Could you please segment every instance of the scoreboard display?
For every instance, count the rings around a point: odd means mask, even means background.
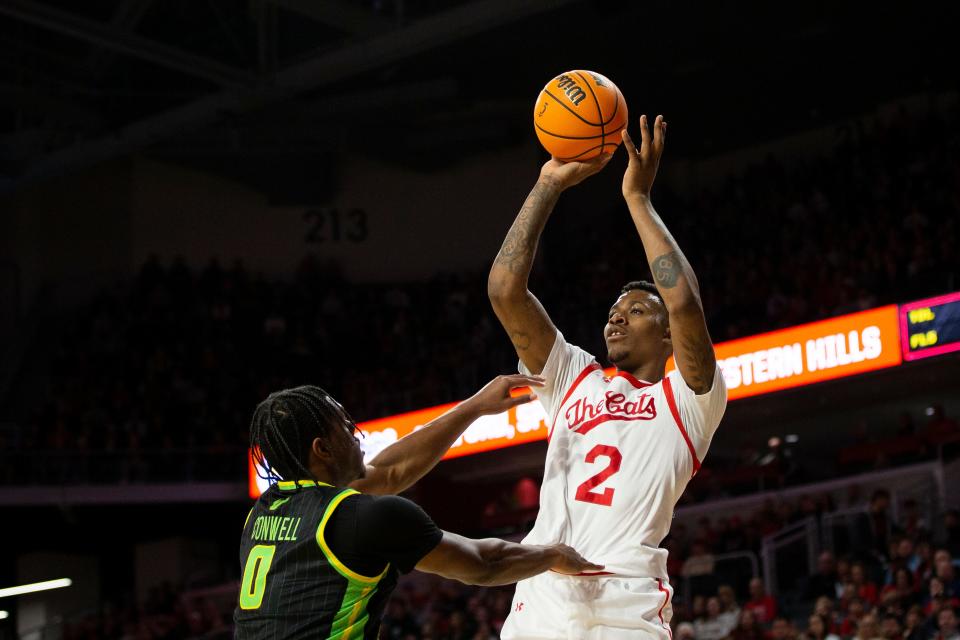
[[[904,360],[910,361],[960,350],[960,292],[950,294],[904,304],[900,306],[900,335]]]

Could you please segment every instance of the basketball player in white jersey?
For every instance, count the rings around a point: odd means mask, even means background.
[[[594,356],[567,342],[528,287],[528,278],[542,230],[561,192],[602,169],[610,155],[584,162],[547,162],[508,234],[490,272],[488,290],[494,310],[514,343],[524,373],[542,375],[547,383],[538,393],[549,417],[549,440],[537,522],[523,542],[534,544],[566,543],[604,567],[604,571],[574,576],[547,573],[518,583],[512,609],[500,636],[505,640],[670,638],[671,590],[667,580],[666,552],[658,546],[669,532],[674,506],[703,459],[726,406],[726,389],[707,329],[695,274],[651,202],[650,195],[664,143],[666,122],[658,115],[651,134],[645,115],[640,120],[642,142],[638,150],[625,129],[621,135],[630,160],[621,187],[655,282],[633,282],[624,286],[610,308],[604,331],[608,359],[619,371],[607,378]],[[664,375],[669,356],[674,355],[677,369]]]

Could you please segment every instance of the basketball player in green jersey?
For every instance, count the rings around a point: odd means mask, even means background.
[[[433,467],[461,433],[480,416],[495,414],[535,398],[534,394],[511,398],[511,387],[543,385],[538,376],[499,376],[471,398],[424,427],[389,446],[365,466],[354,422],[335,399],[318,387],[306,386],[273,393],[255,409],[249,438],[259,465],[275,483],[260,497],[249,514],[242,534],[240,554],[242,579],[235,619],[237,640],[320,638],[332,640],[364,640],[377,638],[383,611],[399,575],[415,568],[470,584],[495,585],[511,583],[550,570],[572,574],[603,568],[591,564],[566,545],[527,546],[494,539],[473,540],[439,530],[427,514],[411,501],[390,494],[403,491]]]

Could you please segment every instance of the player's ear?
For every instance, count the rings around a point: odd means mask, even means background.
[[[322,439],[318,437],[314,439],[311,445],[311,455],[316,457],[322,461],[327,461],[331,459],[332,453],[328,444]]]

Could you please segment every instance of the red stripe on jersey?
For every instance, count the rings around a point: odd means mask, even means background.
[[[560,410],[583,380],[592,372],[601,369],[601,367],[598,363],[594,362],[583,369],[571,385],[558,406],[558,416]],[[548,441],[551,437],[556,423],[556,416],[552,425],[548,433]]]
[[[605,571],[589,572],[582,572],[575,574],[564,574],[550,569],[551,572],[557,573],[562,575],[566,575],[570,577],[596,577],[603,576],[616,575],[612,572]]]
[[[614,377],[621,377],[627,380],[633,386],[638,389],[653,385],[651,383],[639,380],[631,374],[625,371],[620,371],[618,370]]]
[[[669,408],[681,433],[692,456],[694,470],[692,475],[696,475],[701,465],[696,453],[695,449],[683,424],[674,398],[671,381],[668,377],[664,377],[662,383],[663,388]]]
[[[669,626],[665,622],[662,614],[664,609],[669,601],[669,592],[663,586],[661,578],[657,578],[658,588],[660,592],[664,593],[665,599],[658,612],[658,616],[662,627],[663,627],[667,630],[670,637],[672,640],[672,632]]]
[[[586,421],[574,431],[577,433],[584,435],[597,426],[602,423],[613,420],[626,421],[631,421],[637,418],[634,416],[626,416],[615,414],[602,414],[588,421]]]

